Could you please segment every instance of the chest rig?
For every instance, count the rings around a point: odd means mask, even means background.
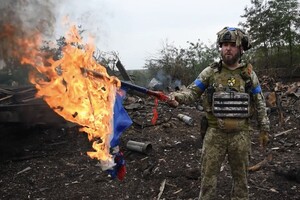
[[[212,111],[215,117],[222,118],[226,117],[227,118],[245,118],[249,117],[250,113],[250,97],[245,88],[246,83],[241,75],[241,69],[237,69],[233,71],[224,68],[218,73],[214,73],[213,79],[212,81],[215,92],[213,93],[212,100]]]
[[[212,75],[209,80],[210,85],[207,89],[208,94],[210,111],[217,120],[217,124],[219,128],[229,131],[238,131],[246,122],[250,115],[250,98],[249,91],[250,75],[247,77],[244,76],[244,72],[248,70],[246,65],[234,70],[230,70],[224,67],[220,66],[222,63],[218,63],[211,67],[214,69],[213,77]]]

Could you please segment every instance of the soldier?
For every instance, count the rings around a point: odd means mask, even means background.
[[[247,171],[249,160],[249,155],[251,142],[250,133],[250,119],[252,108],[256,109],[258,122],[260,130],[259,141],[261,146],[265,147],[268,141],[269,131],[269,120],[266,112],[265,103],[257,75],[253,72],[251,64],[241,62],[241,57],[244,52],[251,48],[251,46],[248,35],[239,28],[234,28],[226,27],[217,33],[217,43],[220,50],[221,58],[219,62],[214,63],[203,70],[192,84],[189,85],[186,91],[175,92],[170,95],[173,100],[168,103],[174,107],[181,103],[191,103],[197,100],[203,93],[203,105],[206,115],[204,119],[207,123],[207,128],[204,127],[206,123],[201,123],[201,129],[205,128],[205,137],[203,137],[203,143],[201,161],[201,187],[199,197],[202,200],[216,199],[216,192],[217,178],[222,164],[226,155],[229,163],[233,179],[231,200],[248,200],[248,194]]]

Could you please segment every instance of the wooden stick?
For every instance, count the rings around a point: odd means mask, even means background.
[[[33,98],[29,98],[21,100],[21,101],[25,103],[31,101],[37,100],[38,99],[42,99],[42,97],[31,97]]]
[[[249,167],[248,166],[248,171],[251,172],[257,171],[263,167],[269,162],[272,161],[273,157],[272,153],[269,153],[264,159],[264,160],[260,162],[253,166]]]
[[[0,101],[2,101],[12,97],[14,95],[10,95],[5,97],[4,97],[0,99]]]
[[[14,94],[14,92],[12,92],[12,91],[1,88],[0,87],[0,92],[7,94]]]
[[[31,168],[31,167],[26,167],[26,168],[16,173],[19,174],[23,173],[32,169]]]
[[[283,135],[292,131],[293,129],[294,131],[293,127],[292,129],[287,130],[280,133],[273,135],[276,137]]]
[[[182,191],[182,189],[180,189],[176,191],[172,194],[176,194]]]
[[[256,188],[257,189],[270,192],[271,191],[272,192],[279,193],[276,189],[272,188],[267,188],[257,185],[254,181],[250,179],[249,182],[250,182],[254,185],[252,187]]]
[[[165,178],[161,184],[160,189],[160,191],[158,195],[157,200],[159,200],[164,190],[166,182],[166,180]]]

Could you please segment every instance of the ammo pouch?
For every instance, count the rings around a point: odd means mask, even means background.
[[[247,121],[247,119],[250,115],[250,98],[249,94],[245,93],[231,92],[216,92],[213,94],[212,111],[213,115],[217,118],[217,121],[218,127],[226,132],[237,131],[242,130]]]
[[[219,128],[225,132],[233,132],[240,131],[245,127],[247,120],[242,118],[217,118],[217,124]]]

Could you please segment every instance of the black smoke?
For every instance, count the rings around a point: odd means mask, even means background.
[[[43,1],[37,0],[0,0],[0,60],[8,61],[12,51],[16,50],[23,47],[18,47],[14,41],[18,38],[27,38],[34,37],[34,33],[39,33],[43,38],[50,37],[54,34],[54,30],[56,21],[54,12],[56,8],[54,1],[44,0]]]

